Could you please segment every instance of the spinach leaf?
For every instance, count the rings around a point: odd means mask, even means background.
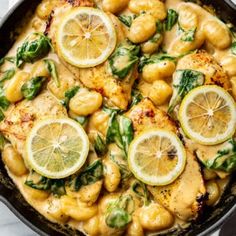
[[[231,173],[236,170],[236,142],[233,138],[228,141],[227,145],[228,146],[224,148],[226,149],[218,150],[217,155],[216,157],[203,163],[204,164],[205,164],[207,168],[217,170],[219,170]]]
[[[98,156],[102,156],[102,155],[106,154],[107,150],[106,142],[98,133],[94,143],[94,148]]]
[[[43,86],[43,84],[46,80],[48,78],[39,76],[40,77],[35,77],[28,81],[24,83],[22,87],[21,86],[21,91],[25,99],[26,98],[27,100],[31,100],[36,97],[41,90]]]
[[[137,63],[139,59],[138,55],[140,50],[140,47],[129,42],[126,42],[119,45],[109,59],[108,59],[111,70],[113,75],[117,76],[120,79],[124,79],[130,72],[133,68],[136,63]]]
[[[152,64],[157,63],[164,60],[168,60],[176,62],[176,59],[178,58],[169,55],[167,54],[154,54],[150,56],[145,56],[141,57],[139,64],[138,69],[141,74],[142,71],[144,66],[148,64]]]
[[[41,33],[35,33],[31,34],[17,50],[16,61],[16,66],[19,67],[25,62],[33,63],[34,61],[38,60],[43,57],[46,56],[52,47],[50,40],[48,37]]]
[[[49,192],[59,196],[64,195],[66,194],[65,185],[65,179],[50,179],[43,176],[38,175],[36,172],[32,172],[28,177],[26,181],[25,180],[25,185],[38,190],[50,191]]]
[[[2,134],[0,132],[0,151],[2,151],[3,150],[6,143],[6,140]],[[1,112],[0,113],[2,112],[0,109]]]
[[[117,17],[119,18],[118,19],[124,24],[128,27],[130,27],[132,25],[133,17],[129,15],[121,15]]]
[[[129,107],[131,108],[133,106],[138,104],[143,98],[142,94],[137,90],[135,89],[133,89],[131,93],[132,99],[131,98],[131,103]]]
[[[106,136],[106,142],[107,144],[115,142],[119,148],[121,148],[127,156],[128,151],[128,147],[133,138],[133,132],[132,121],[128,118],[122,115],[118,115],[116,110],[114,111],[110,111],[110,118],[108,124],[108,128]]]
[[[75,191],[77,191],[83,186],[89,185],[94,183],[102,179],[103,175],[103,166],[101,160],[96,160],[77,176],[73,181],[73,186]]]
[[[167,16],[167,17],[164,23],[164,27],[166,31],[170,31],[177,22],[178,18],[178,14],[175,10],[171,9],[168,9]]]
[[[47,67],[47,69],[54,81],[58,88],[59,86],[60,88],[60,83],[57,71],[55,62],[53,60],[49,59],[45,59],[44,61]]]
[[[134,182],[131,187],[132,191],[140,198],[142,199],[145,205],[148,205],[150,202],[150,198],[149,193],[147,189],[145,184],[139,181],[134,181]]]
[[[0,79],[0,86],[3,86],[3,84],[6,80],[10,80],[15,74],[15,70],[16,69],[13,68],[9,69],[4,72],[3,71],[3,75]]]
[[[1,86],[0,88],[0,108],[4,109],[2,110],[7,110],[7,109],[10,105],[10,103],[5,96],[4,91],[4,90]]]
[[[1,108],[0,110],[0,121],[4,120],[5,116]]]
[[[0,59],[0,66],[2,66],[5,62],[6,61],[10,62],[14,64],[16,59],[14,58],[16,57],[4,57]]]
[[[231,51],[235,56],[236,54],[236,40],[235,42],[233,42],[231,47]]]
[[[126,227],[132,220],[132,214],[134,210],[134,201],[132,196],[130,195],[124,195],[126,196],[121,196],[117,201],[109,206],[107,210],[106,217],[106,223],[109,227],[119,229]]]
[[[80,124],[83,125],[88,121],[88,118],[83,116],[77,116],[72,118]]]
[[[78,86],[74,86],[76,87],[73,87],[65,92],[65,99],[64,99],[60,102],[66,107],[68,107],[70,99],[74,97],[79,90],[81,88]]]
[[[187,93],[194,88],[200,86],[204,84],[204,74],[198,71],[187,69],[185,70],[177,70],[175,73],[173,80],[173,94],[169,104],[168,113],[170,116],[174,110],[174,109],[182,100]]]
[[[185,42],[190,42],[194,41],[195,37],[196,28],[185,31],[185,30],[181,28],[182,33],[181,40]]]

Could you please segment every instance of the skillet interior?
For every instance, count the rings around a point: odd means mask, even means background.
[[[40,235],[55,235],[59,236],[68,234],[73,235],[82,235],[81,233],[73,231],[67,228],[62,228],[58,225],[50,222],[40,215],[31,207],[25,201],[8,176],[3,165],[2,161],[0,161],[0,201],[4,202],[10,209],[17,216],[27,225]],[[184,230],[180,229],[170,232],[164,235],[208,235],[221,225],[233,213],[236,208],[236,176],[233,177],[230,184],[223,196],[220,202],[214,209],[208,208],[203,210],[204,214],[199,217],[198,221],[194,222],[190,227]],[[25,17],[26,13],[33,12],[39,1],[37,0],[31,0],[29,6],[29,1],[25,0],[21,0],[19,4],[9,12],[9,13],[5,18],[0,25],[0,58],[4,56],[11,47],[18,34],[16,29],[25,18],[22,18],[22,13]],[[236,7],[234,8],[221,0],[205,0],[204,3],[208,4],[212,4],[224,21],[230,21],[236,25]]]

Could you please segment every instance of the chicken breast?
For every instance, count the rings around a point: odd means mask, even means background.
[[[58,118],[67,117],[67,112],[65,108],[61,104],[50,92],[43,92],[34,99],[35,100],[30,101],[24,100],[16,104],[11,106],[7,111],[5,115],[5,119],[0,123],[0,131],[11,143],[16,150],[25,158],[25,147],[24,149],[26,138],[29,134],[30,131],[36,122],[45,118],[50,117]]]
[[[184,171],[178,179],[171,184],[167,186],[157,187],[148,186],[149,191],[151,192],[155,200],[160,204],[161,204],[169,210],[179,218],[184,220],[188,220],[195,219],[198,215],[199,210],[201,209],[203,198],[206,192],[203,179],[201,174],[199,165],[195,158],[191,152],[187,150],[187,163]],[[133,122],[133,126],[136,135],[146,129],[153,129],[158,128],[165,129],[170,131],[177,132],[177,128],[174,122],[162,111],[155,107],[149,99],[146,98],[136,105],[132,107],[130,111],[126,113],[126,116],[130,118]]]
[[[57,46],[55,38],[57,28],[60,23],[63,16],[65,12],[71,8],[71,4],[65,4],[65,3],[55,7],[53,16],[51,24],[49,29],[47,29],[48,35],[52,40],[55,49],[61,62],[65,65],[64,66],[70,70],[78,80],[80,80],[84,86],[90,89],[93,89],[102,94],[107,100],[108,105],[117,107],[123,110],[126,109],[131,98],[131,91],[134,81],[138,76],[137,68],[135,67],[133,71],[125,78],[121,80],[118,79],[113,76],[109,68],[109,64],[107,61],[100,65],[90,68],[79,68],[72,65],[65,61],[61,55],[59,50],[57,50]],[[126,37],[126,29],[116,16],[110,13],[107,13],[113,23],[114,27],[116,31],[117,39],[117,45],[124,41]],[[81,3],[88,4],[89,1],[81,1]],[[73,6],[78,6],[78,4],[74,4]]]
[[[139,103],[131,108],[126,114],[126,116],[132,120],[135,133],[137,134],[141,132],[146,129],[152,129],[157,128],[166,129],[177,133],[177,129],[174,122],[161,110],[155,107],[153,103],[147,98],[145,98]]]
[[[205,51],[204,50],[200,50],[195,53],[192,53],[185,56],[178,61],[177,68],[175,69],[190,69],[202,72],[205,76],[205,83],[206,85],[213,84],[220,86],[227,90],[229,90],[231,87],[230,81],[227,74],[214,58],[214,57],[209,54]]]

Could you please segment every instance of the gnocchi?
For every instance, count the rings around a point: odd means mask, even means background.
[[[83,222],[83,228],[86,233],[91,236],[95,236],[99,235],[100,231],[99,226],[99,217],[100,216],[96,215],[95,216],[86,221]]]
[[[221,60],[221,64],[223,68],[231,78],[231,76],[236,76],[236,56],[230,55],[225,57],[224,57],[222,61]]]
[[[102,7],[103,5],[103,10],[106,11],[113,13],[117,13],[124,9],[128,4],[129,0],[121,0],[123,1],[117,0],[103,0]]]
[[[208,200],[206,202],[207,205],[211,206],[215,204],[218,200],[220,196],[220,191],[218,186],[216,182],[212,180],[206,183],[206,188],[208,195]]]

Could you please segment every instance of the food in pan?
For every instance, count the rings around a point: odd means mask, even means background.
[[[236,123],[236,36],[233,25],[228,22],[223,22],[215,15],[214,10],[199,3],[177,0],[69,0],[43,0],[38,6],[33,16],[26,20],[18,38],[6,56],[0,60],[0,145],[2,158],[9,175],[28,203],[50,221],[66,226],[92,236],[101,235],[133,235],[137,236],[164,233],[179,227],[186,228],[203,213],[206,207],[213,207],[219,202],[236,167],[236,141],[235,137]]]

